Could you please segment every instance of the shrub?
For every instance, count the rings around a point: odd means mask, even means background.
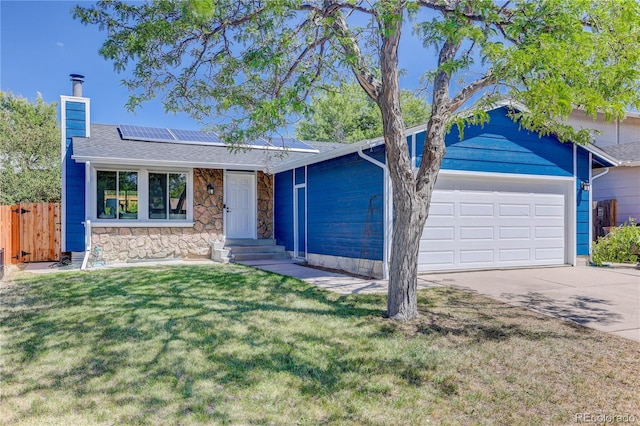
[[[630,219],[630,221],[618,227],[612,227],[610,233],[604,237],[599,238],[593,243],[592,260],[596,265],[601,266],[604,262],[621,263],[630,262],[634,263],[639,261],[640,241],[640,227],[637,226],[634,219]]]

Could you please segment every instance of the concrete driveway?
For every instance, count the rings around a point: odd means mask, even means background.
[[[523,306],[542,313],[572,321],[599,330],[618,335],[625,338],[640,341],[640,270],[629,267],[604,268],[584,267],[553,267],[549,268],[420,274],[419,279],[419,286],[444,285],[457,287],[469,290],[515,305]]]

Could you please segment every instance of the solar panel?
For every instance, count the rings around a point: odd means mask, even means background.
[[[195,142],[207,144],[221,145],[225,145],[223,141],[213,132],[207,132],[192,130],[169,129],[171,133],[175,136],[178,142],[188,142],[193,143]]]
[[[252,147],[265,148],[272,147],[272,145],[266,140],[262,138],[259,138],[259,139],[247,142],[246,144]]]
[[[145,141],[178,143],[187,144],[197,144],[217,146],[226,146],[226,143],[222,140],[214,133],[194,130],[172,129],[130,125],[119,125],[120,132],[123,139]],[[294,138],[276,137],[274,138],[260,138],[246,142],[245,148],[263,149],[272,150],[288,150],[300,152],[319,152],[315,148]]]
[[[270,141],[271,145],[277,148],[289,149],[290,150],[299,151],[318,152],[318,150],[311,146],[303,142],[293,138],[279,137],[277,138],[272,138]]]
[[[155,128],[142,126],[126,125],[120,125],[119,128],[123,139],[138,140],[159,141],[172,142],[176,140],[168,129],[164,128]]]

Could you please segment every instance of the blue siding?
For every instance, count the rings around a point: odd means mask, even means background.
[[[500,108],[490,112],[490,122],[482,126],[472,126],[464,129],[464,139],[460,140],[458,128],[454,126],[445,139],[447,150],[441,169],[474,171],[558,176],[573,176],[572,144],[560,144],[556,138],[550,137],[540,137],[536,134],[520,129],[518,124],[510,120],[505,114],[505,108]],[[421,163],[425,137],[425,132],[421,132],[416,135],[417,166]]]
[[[66,195],[65,212],[66,216],[65,225],[66,232],[65,234],[66,242],[65,251],[85,251],[84,236],[85,229],[82,222],[85,220],[85,168],[84,164],[77,163],[71,158],[72,152],[72,136],[86,136],[86,104],[79,102],[66,102],[65,107],[66,122],[64,123],[66,134],[65,148],[66,166],[65,170],[66,176],[66,183],[65,187]]]
[[[274,203],[274,234],[278,244],[285,246],[286,250],[290,251],[294,250],[294,235],[293,186],[293,170],[275,174]]]
[[[362,159],[356,153],[307,166],[308,228],[307,252],[311,253],[358,258],[381,260],[383,255],[383,171],[378,167]],[[447,152],[443,161],[443,169],[469,171],[567,177],[574,177],[573,152],[573,143],[562,144],[555,137],[540,137],[536,134],[521,129],[506,116],[505,109],[498,109],[490,112],[490,122],[484,126],[472,126],[464,130],[464,139],[460,140],[458,130],[454,127],[446,138]],[[576,190],[576,255],[586,255],[589,251],[589,218],[590,214],[589,193],[580,189],[580,182],[589,180],[590,167],[588,151],[578,146],[577,151]],[[293,170],[276,175],[276,236],[287,244],[287,249],[293,249]],[[412,153],[412,139],[408,136],[407,141],[410,152],[420,165],[425,142],[425,131],[416,134],[416,153]],[[364,153],[385,163],[384,145]],[[303,182],[296,172],[296,182]]]
[[[422,160],[424,147],[426,138],[426,131],[425,133],[424,131],[417,134],[416,135],[416,167],[420,166]]]
[[[304,167],[300,167],[296,169],[295,170],[295,184],[297,185],[306,183],[305,178],[305,169]]]
[[[576,218],[576,255],[581,256],[588,255],[590,243],[589,232],[589,217],[591,214],[591,208],[589,202],[589,192],[581,190],[581,182],[588,182],[590,174],[589,153],[582,148],[578,147],[577,151],[576,196],[577,211]]]
[[[307,248],[309,253],[378,260],[383,259],[383,172],[381,168],[361,158],[356,153],[308,166],[307,186],[308,210],[308,235]],[[366,153],[379,160],[384,158],[384,151],[381,147]]]

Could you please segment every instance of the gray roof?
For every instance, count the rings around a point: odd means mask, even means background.
[[[114,164],[134,164],[139,165],[204,167],[211,168],[230,168],[237,167],[241,169],[262,170],[312,157],[318,153],[256,149],[243,149],[232,152],[227,147],[207,145],[125,140],[121,138],[117,125],[91,124],[89,138],[73,137],[73,157],[76,161],[83,162],[89,161],[97,163]],[[321,154],[341,147],[345,144],[324,142],[309,142]]]
[[[629,162],[633,162],[640,161],[640,141],[628,143],[605,146],[603,146],[600,148],[618,160],[622,163]]]

